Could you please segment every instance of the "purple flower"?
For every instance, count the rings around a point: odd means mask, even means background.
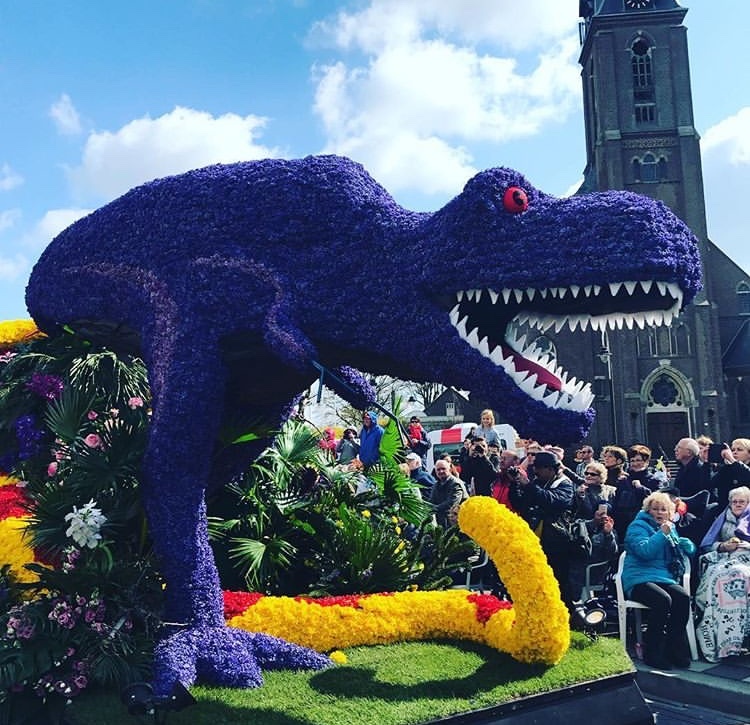
[[[62,392],[64,386],[62,379],[57,376],[38,372],[34,372],[26,387],[34,393],[50,401],[58,398]]]

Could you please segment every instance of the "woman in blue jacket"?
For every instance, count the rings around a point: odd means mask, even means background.
[[[696,546],[688,539],[677,535],[672,519],[675,513],[675,505],[670,496],[662,492],[654,492],[645,499],[641,510],[627,529],[624,545],[627,554],[622,571],[622,582],[626,597],[649,606],[645,659],[649,666],[670,670],[672,666],[688,667],[691,660],[686,628],[691,613],[689,592],[681,585],[684,568],[684,556],[692,556]]]

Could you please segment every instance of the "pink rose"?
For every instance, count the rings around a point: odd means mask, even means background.
[[[97,434],[93,433],[86,436],[84,440],[85,445],[91,448],[99,448],[103,445],[100,436]]]
[[[87,417],[89,421],[92,421],[97,419],[98,415],[99,414],[95,411],[91,410],[87,413]]]
[[[52,477],[56,475],[57,471],[58,465],[57,461],[54,461],[48,464],[47,473],[49,477]]]
[[[140,396],[134,396],[129,399],[128,402],[129,407],[133,410],[137,408],[143,407],[144,403]]]

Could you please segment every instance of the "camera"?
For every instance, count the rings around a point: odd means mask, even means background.
[[[481,446],[474,446],[472,449],[472,454],[477,455],[483,455],[484,453],[484,448]]]
[[[508,475],[512,478],[517,478],[520,474],[519,468],[516,466],[510,466],[507,470]]]

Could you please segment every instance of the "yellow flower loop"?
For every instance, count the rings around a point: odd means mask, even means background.
[[[484,624],[478,618],[472,594],[465,590],[430,591],[410,591],[360,597],[357,606],[324,606],[307,600],[284,597],[263,597],[241,614],[230,619],[228,625],[251,631],[262,631],[323,652],[351,646],[440,638],[463,639],[482,643],[506,652],[521,662],[553,664],[558,662],[568,649],[570,638],[568,611],[560,599],[559,588],[536,537],[522,519],[489,497],[473,497],[460,507],[459,526],[489,553],[514,602],[513,608],[496,611]]]

